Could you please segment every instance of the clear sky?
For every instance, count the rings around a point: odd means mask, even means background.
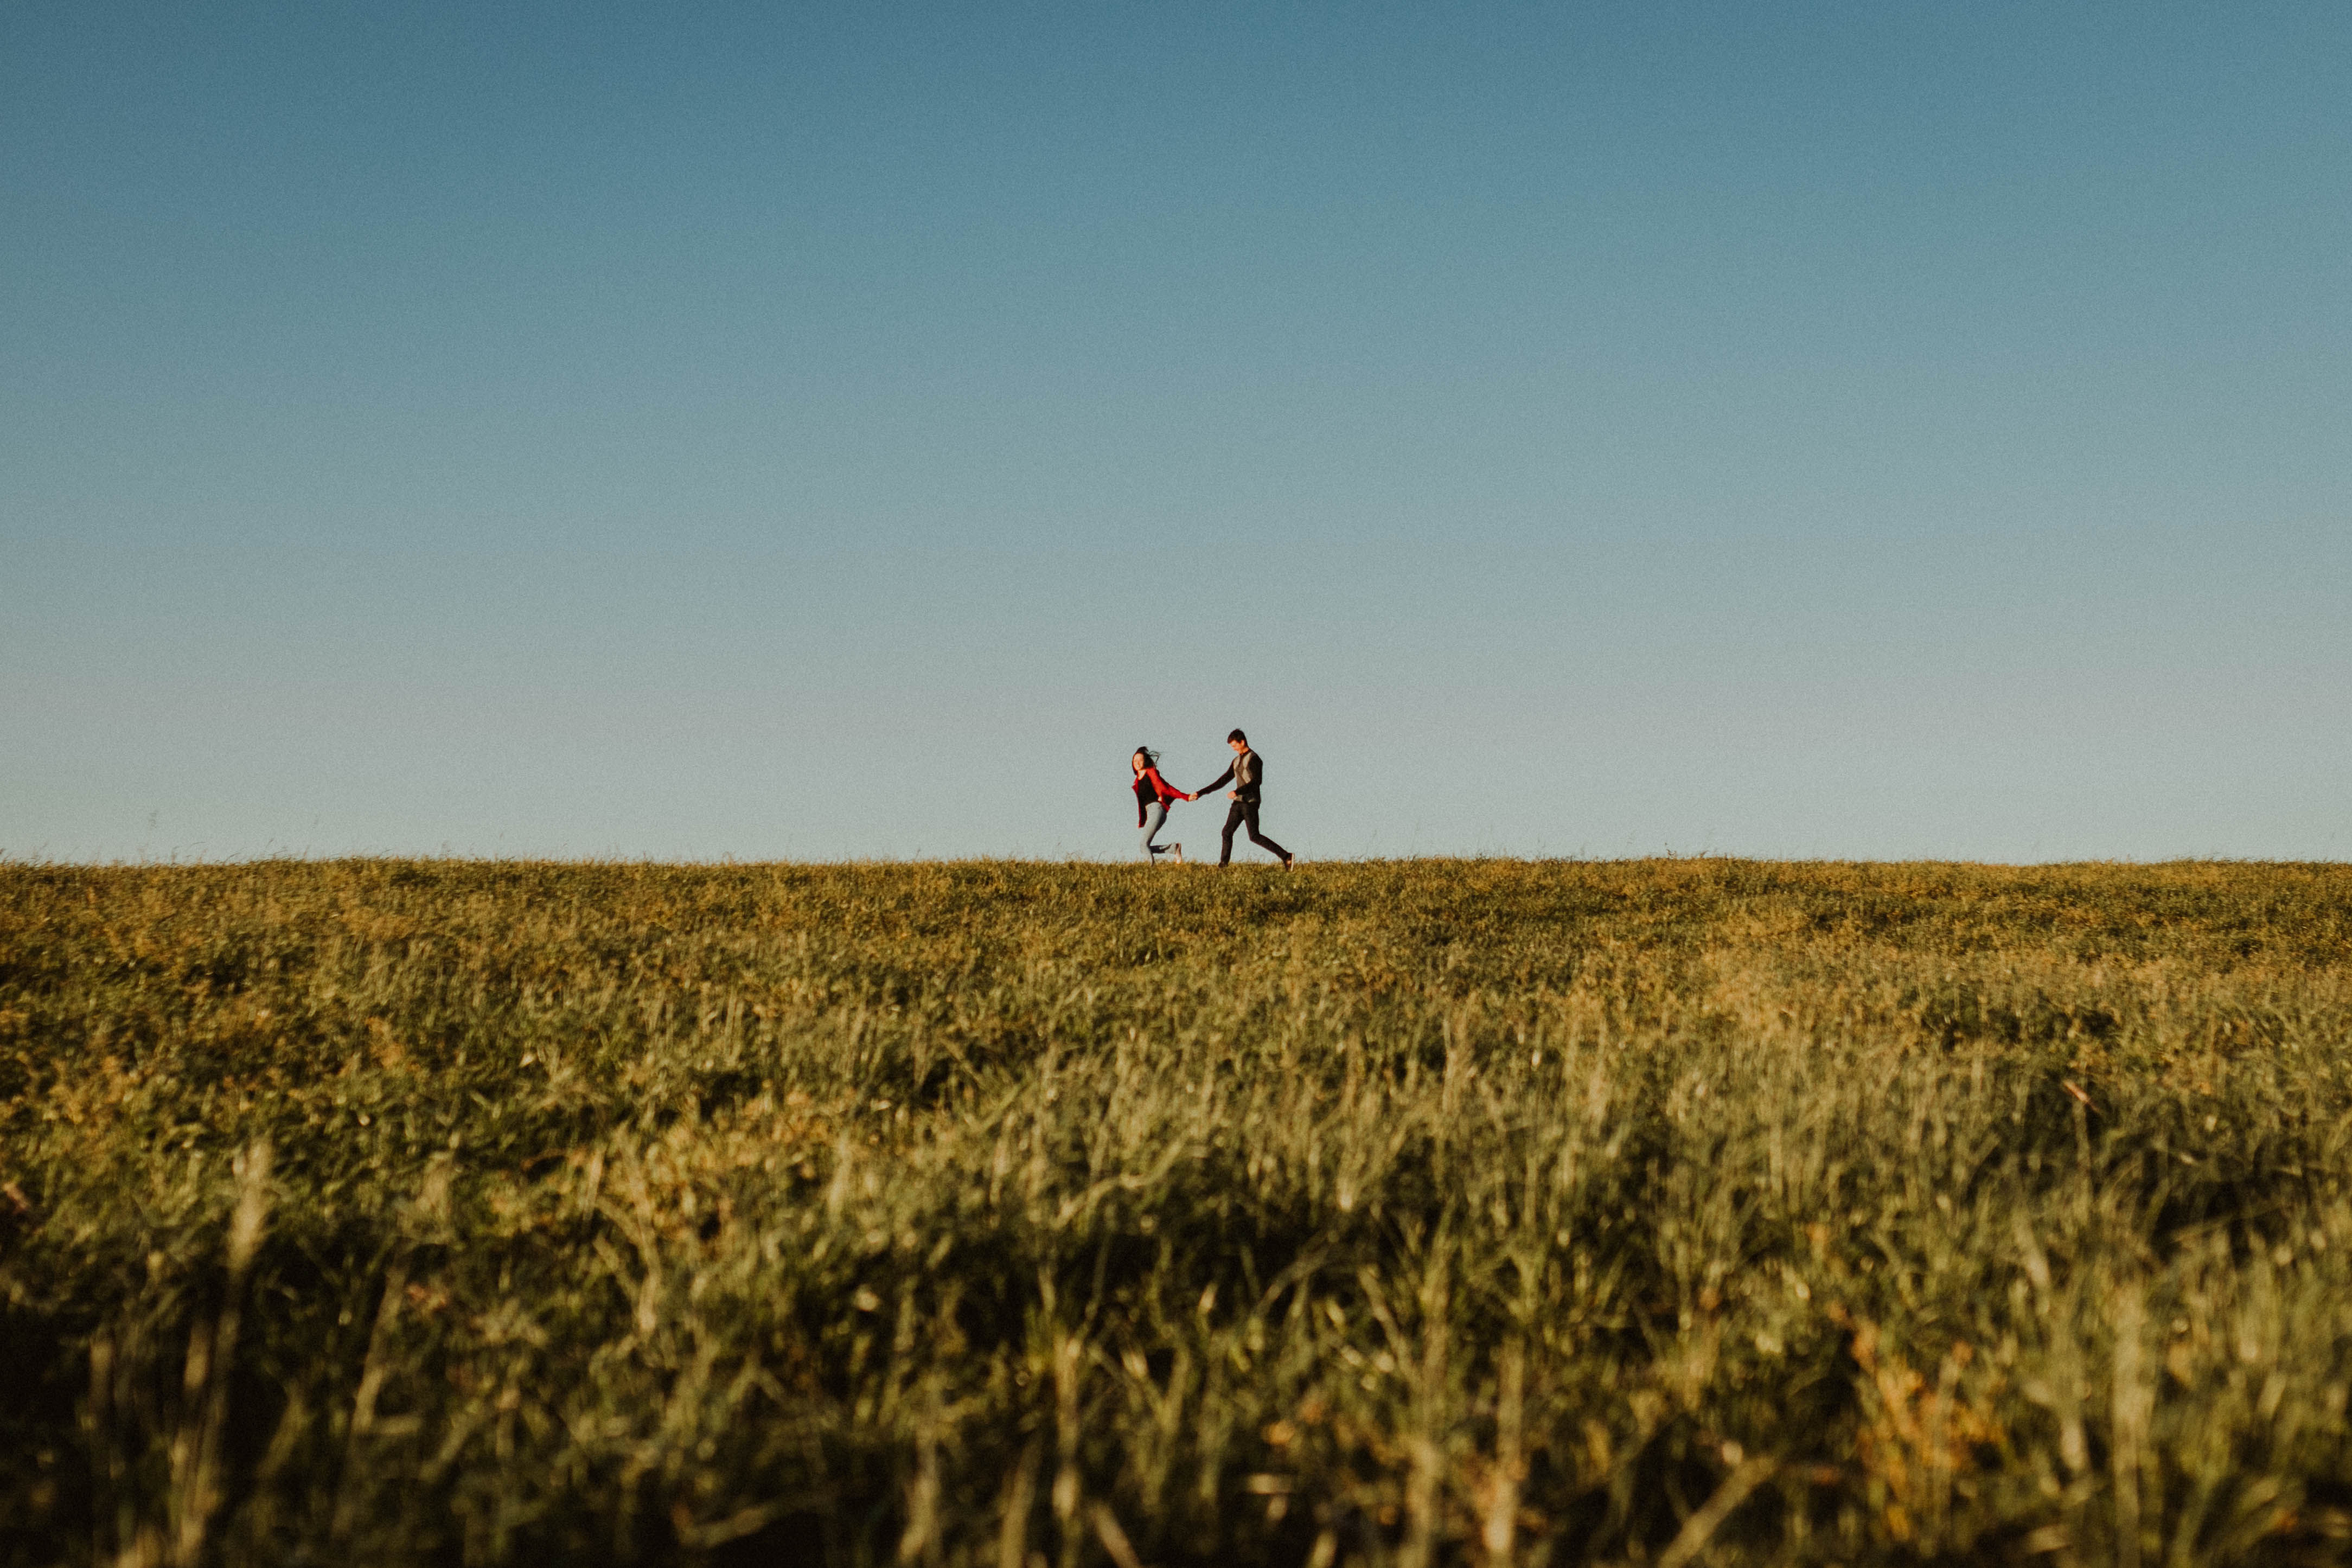
[[[14,3],[0,19],[0,854],[62,859],[384,852],[719,858],[1134,854],[1127,752],[1159,746],[1180,786],[1206,783],[1239,724],[1268,757],[1266,829],[1309,858],[1439,852],[2051,858],[2352,855],[2352,5],[2308,4],[840,5]],[[1213,852],[1218,807],[1178,807],[1176,836]]]

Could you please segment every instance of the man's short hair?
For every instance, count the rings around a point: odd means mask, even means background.
[[[1241,729],[1236,728],[1229,732],[1228,742],[1242,742],[1246,745],[1246,737]]]

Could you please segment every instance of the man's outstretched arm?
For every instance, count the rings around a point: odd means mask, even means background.
[[[1234,768],[1230,765],[1226,770],[1210,784],[1202,787],[1197,791],[1195,795],[1206,795],[1223,786],[1234,778]]]

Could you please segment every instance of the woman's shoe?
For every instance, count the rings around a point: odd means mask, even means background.
[[[1181,842],[1177,842],[1172,845],[1172,863],[1181,865],[1184,863]]]

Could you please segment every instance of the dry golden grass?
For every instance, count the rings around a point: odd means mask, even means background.
[[[0,871],[0,1562],[162,1563],[693,1561],[1038,1564],[2043,1561],[2142,1565],[2341,1560],[2352,1544],[2352,870],[2329,866],[1988,867],[1421,862],[1219,873],[1013,862],[824,868],[372,862]]]

